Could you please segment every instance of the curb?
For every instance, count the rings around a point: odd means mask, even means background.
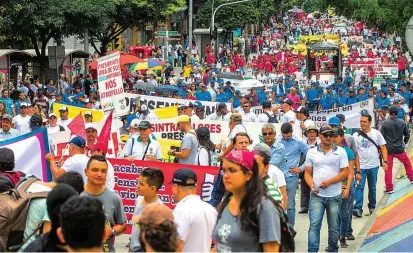
[[[379,212],[378,211],[383,209],[385,206],[387,202],[390,197],[390,195],[385,193],[376,206],[375,210],[371,216],[367,219],[365,224],[359,233],[356,237],[356,238],[346,250],[348,252],[358,252],[361,247],[367,236],[368,232],[374,224],[377,219],[377,217]],[[407,150],[411,151],[408,153],[409,159],[411,158],[411,154],[413,145],[413,140],[411,139],[410,139],[406,150]],[[401,163],[397,171],[396,175],[400,175],[403,169],[404,169],[404,165],[402,164]],[[396,180],[395,185],[398,183],[400,179]]]

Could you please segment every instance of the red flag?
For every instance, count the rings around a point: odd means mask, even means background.
[[[103,127],[97,140],[97,143],[101,143],[106,145],[107,146],[110,139],[111,129],[112,124],[112,120],[113,110],[112,110],[106,120]]]
[[[84,120],[81,113],[79,113],[79,115],[70,122],[67,127],[70,129],[72,135],[75,135],[84,138],[85,142],[87,139]]]

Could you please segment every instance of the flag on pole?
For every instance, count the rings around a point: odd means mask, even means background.
[[[112,118],[114,110],[112,110],[106,120],[103,126],[100,134],[97,140],[97,143],[101,143],[106,145],[107,146],[110,139],[112,123]]]
[[[70,129],[71,133],[71,135],[75,135],[81,137],[85,140],[87,139],[86,133],[84,120],[81,113],[79,113],[78,116],[73,119],[72,122],[69,123],[67,127]]]

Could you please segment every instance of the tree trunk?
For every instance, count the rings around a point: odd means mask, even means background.
[[[46,56],[46,48],[48,41],[42,41],[41,48],[41,55],[39,61],[39,65],[40,69],[39,78],[41,84],[45,84],[46,79],[45,76],[45,69],[47,65],[48,67],[48,60]]]
[[[102,40],[101,43],[100,52],[100,56],[102,56],[106,55],[109,43],[109,40]]]

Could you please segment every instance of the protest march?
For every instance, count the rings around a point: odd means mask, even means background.
[[[71,79],[62,74],[59,80],[50,79],[45,85],[38,75],[29,73],[14,83],[1,85],[0,116],[0,215],[11,221],[0,226],[0,250],[30,252],[91,251],[116,252],[172,251],[201,252],[217,251],[272,252],[296,251],[297,228],[304,226],[297,222],[299,214],[309,216],[307,252],[333,252],[348,248],[357,236],[352,227],[352,219],[366,219],[375,212],[380,199],[376,199],[378,173],[383,169],[386,195],[394,192],[394,157],[404,165],[406,177],[413,183],[413,169],[406,151],[410,136],[409,125],[412,121],[413,63],[411,55],[401,45],[399,35],[379,31],[376,27],[342,17],[301,12],[295,8],[280,16],[274,15],[251,37],[239,35],[237,47],[227,44],[201,46],[187,41],[153,45],[149,42],[150,57],[114,50],[99,57],[92,57],[84,68],[86,74],[76,74]],[[119,249],[115,239],[122,234],[128,236],[127,248]],[[346,23],[345,33],[337,29],[339,23]],[[328,240],[319,233],[328,226]],[[322,222],[326,211],[327,224]]]

